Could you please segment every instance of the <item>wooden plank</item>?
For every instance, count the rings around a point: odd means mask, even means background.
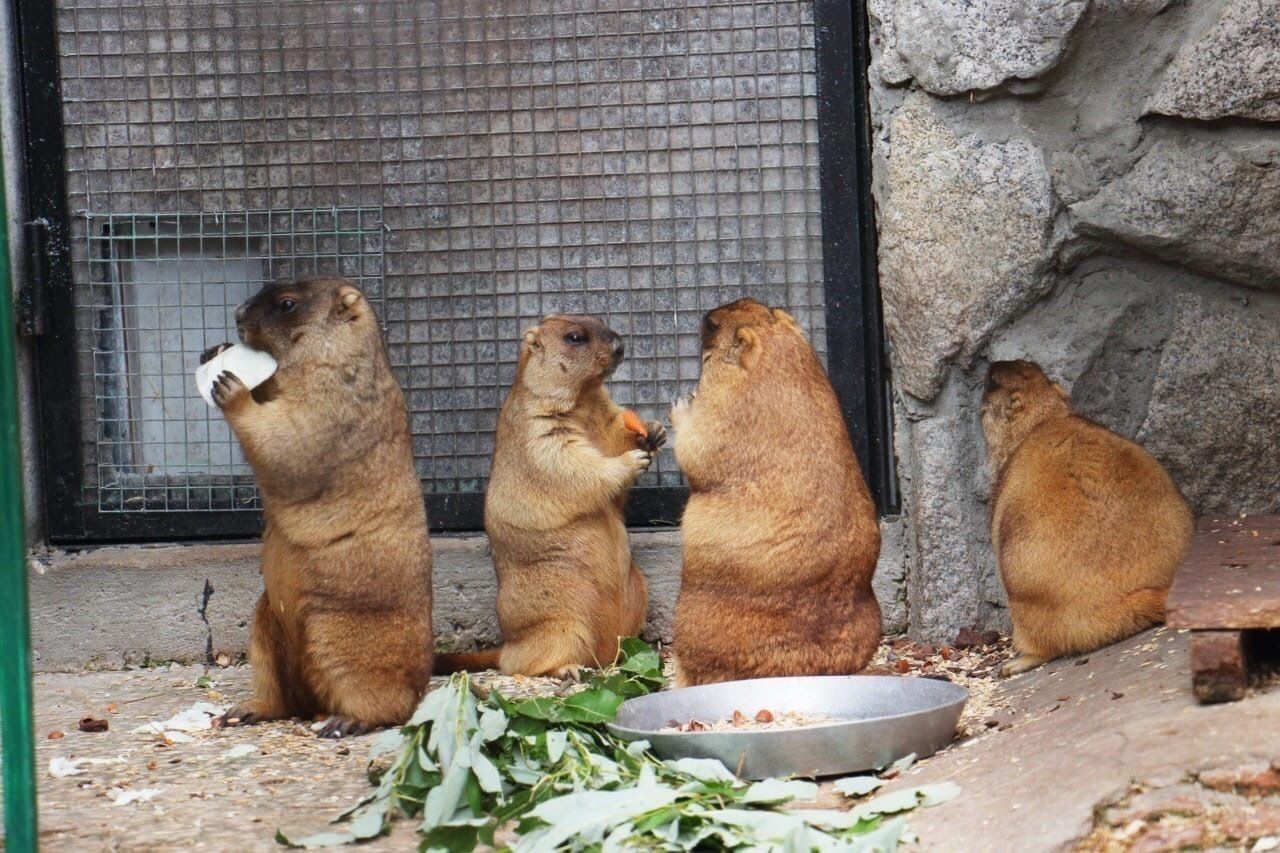
[[[1168,599],[1166,623],[1176,628],[1241,630],[1280,627],[1280,515],[1265,515],[1240,518],[1204,519],[1200,523],[1187,556],[1179,568]]]
[[[1244,646],[1244,634],[1238,631],[1192,631],[1189,645],[1193,690],[1198,700],[1205,703],[1236,701],[1244,697],[1248,683],[1247,661]]]

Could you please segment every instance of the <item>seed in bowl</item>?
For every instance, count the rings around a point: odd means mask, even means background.
[[[768,709],[761,709],[752,717],[736,709],[731,717],[712,721],[693,719],[685,721],[669,720],[666,726],[659,730],[663,733],[750,730],[756,731],[763,730],[793,729],[836,722],[840,720],[823,714],[809,714],[797,711],[773,712]]]

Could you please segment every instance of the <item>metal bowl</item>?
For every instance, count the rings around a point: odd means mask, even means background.
[[[873,676],[816,676],[743,680],[659,692],[623,702],[609,730],[623,740],[648,740],[655,754],[668,760],[686,757],[714,758],[745,779],[795,775],[822,776],[852,773],[882,767],[913,752],[918,757],[928,756],[950,743],[969,692],[965,688],[946,681],[913,677]],[[710,722],[730,718],[735,710],[751,715],[764,708],[776,714],[789,711],[830,716],[838,721],[800,728],[688,732],[659,732],[673,720]]]

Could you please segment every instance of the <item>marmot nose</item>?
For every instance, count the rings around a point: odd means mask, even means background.
[[[237,323],[238,324],[242,322],[246,313],[246,303],[241,303],[235,310],[234,316]]]
[[[612,346],[615,358],[620,359],[623,357],[625,349],[624,341],[621,338],[617,338],[613,341]]]

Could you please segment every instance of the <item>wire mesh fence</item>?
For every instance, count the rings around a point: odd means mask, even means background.
[[[627,338],[629,355],[610,386],[616,400],[654,419],[698,377],[698,321],[705,310],[745,294],[791,309],[821,351],[825,345],[812,3],[783,0],[422,0],[418,2],[61,0],[57,7],[82,375],[95,378],[81,393],[85,481],[102,511],[187,511],[256,507],[251,475],[221,420],[197,396],[190,378],[201,350],[230,336],[233,306],[266,282],[310,271],[351,276],[376,297],[394,366],[407,394],[419,474],[430,493],[476,493],[485,487],[497,409],[513,377],[521,332],[548,312],[595,313]],[[678,485],[676,463],[666,454],[639,486]]]
[[[85,218],[92,320],[96,436],[93,447],[99,512],[259,509],[252,473],[226,423],[194,393],[193,374],[200,352],[235,338],[233,312],[262,282],[333,271],[360,284],[376,307],[380,302],[382,255],[381,211],[374,209],[332,209],[324,211],[250,212],[219,214],[88,214]]]

